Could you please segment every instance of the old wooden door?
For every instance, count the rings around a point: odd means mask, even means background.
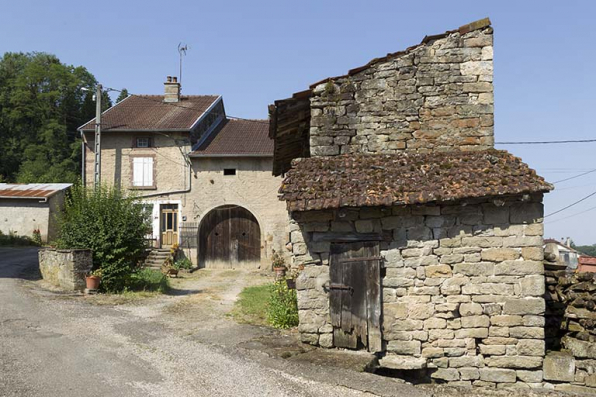
[[[178,204],[163,204],[160,206],[161,216],[160,220],[161,234],[161,245],[163,248],[167,248],[178,242]]]
[[[380,322],[381,308],[380,273],[380,258],[378,242],[361,242],[357,243],[335,243],[331,245],[330,270],[330,311],[331,319],[334,330],[334,346],[356,349],[365,348],[372,352],[377,352],[382,350]]]
[[[229,205],[216,208],[207,214],[201,223],[199,231],[199,263],[200,267],[217,268],[227,268],[260,263],[261,241],[260,228],[256,219],[249,211],[242,207]]]

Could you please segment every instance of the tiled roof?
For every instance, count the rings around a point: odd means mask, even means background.
[[[0,198],[13,198],[17,199],[22,198],[41,198],[41,199],[50,197],[60,191],[68,188],[73,185],[67,183],[35,184],[14,184],[0,183]]]
[[[404,205],[452,201],[466,198],[487,197],[549,191],[554,188],[518,158],[505,151],[491,150],[478,152],[407,153],[389,154],[362,154],[307,158],[295,160],[280,189],[280,199],[287,201],[289,211],[300,211],[347,207]]]
[[[273,155],[273,140],[269,138],[269,124],[267,120],[255,120],[225,119],[221,123],[197,149],[191,153],[191,156],[210,156],[233,155],[266,156],[268,157]]]
[[[163,95],[132,95],[104,112],[102,116],[102,125],[103,131],[124,131],[155,130],[159,131],[170,130],[189,130],[197,120],[219,97],[215,96],[182,96],[179,102],[169,103],[163,102]],[[87,131],[95,129],[95,118],[78,129]]]
[[[578,260],[580,264],[596,265],[596,257],[584,256],[579,256]]]

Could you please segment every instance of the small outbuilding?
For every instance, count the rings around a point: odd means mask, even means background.
[[[22,236],[31,236],[34,230],[39,230],[43,243],[53,240],[56,235],[56,215],[63,207],[66,192],[73,184],[62,183],[40,184],[16,184],[0,183],[0,232],[7,234],[13,233]]]

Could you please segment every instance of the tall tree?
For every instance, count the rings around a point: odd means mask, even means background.
[[[97,83],[93,75],[83,67],[62,64],[56,56],[44,53],[5,53],[0,60],[0,179],[25,183],[38,182],[75,182],[80,174],[80,139],[76,128],[95,116],[95,105],[90,93],[82,90],[83,87],[94,89]]]
[[[125,99],[130,95],[127,89],[125,88],[123,88],[120,92],[120,93],[116,100],[116,103],[118,103]]]

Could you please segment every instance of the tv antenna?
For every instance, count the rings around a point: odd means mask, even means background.
[[[178,50],[180,58],[179,63],[179,81],[181,86],[182,80],[182,61],[183,55],[185,56],[188,49],[188,45],[186,44],[184,44],[184,45],[180,42],[178,46]]]

